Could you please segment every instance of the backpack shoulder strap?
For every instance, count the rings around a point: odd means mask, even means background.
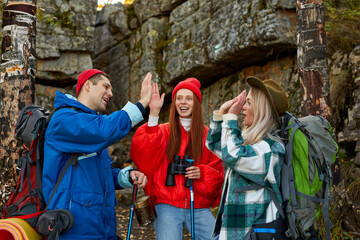
[[[281,190],[283,197],[283,201],[289,201],[288,205],[290,205],[292,209],[297,209],[296,193],[294,184],[295,180],[293,169],[292,157],[293,151],[293,144],[294,138],[296,131],[304,126],[293,114],[287,112],[284,116],[282,128],[282,135],[285,139],[285,145],[286,143],[285,152],[285,156],[283,166],[281,172]],[[289,228],[286,233],[287,237],[292,236],[292,237],[296,236],[295,225],[296,218],[295,214],[292,210],[289,217],[288,215],[288,220]],[[289,137],[289,131],[291,128],[291,133]]]
[[[67,162],[62,170],[58,179],[52,192],[47,204],[45,208],[46,211],[48,207],[58,187],[66,172],[70,165],[70,164],[75,165],[77,161],[78,155],[79,154],[73,153],[69,158]]]
[[[77,164],[78,154],[76,153],[72,153],[69,158],[61,172],[59,177],[57,181],[51,194],[47,204],[45,208],[46,211],[48,207],[58,187],[66,172],[70,165],[71,164],[75,166]],[[64,108],[70,108],[74,110],[79,112],[79,109],[74,107],[68,106],[64,106],[66,107],[59,107],[54,110],[50,115],[47,121],[46,126],[49,124],[52,117],[55,113],[57,111]]]
[[[50,114],[48,118],[46,124],[46,128],[50,122],[50,121],[55,113],[59,110],[61,109],[68,108],[72,109],[78,112],[81,110],[77,108],[72,106],[62,106],[64,107],[59,107],[54,109]]]
[[[273,190],[267,187],[261,185],[255,182],[253,182],[253,184],[247,186],[235,188],[234,190],[235,194],[237,192],[241,192],[253,190],[258,190],[264,188],[269,192],[272,201],[273,201],[279,212],[279,213],[284,220],[285,218],[285,214],[282,207]]]

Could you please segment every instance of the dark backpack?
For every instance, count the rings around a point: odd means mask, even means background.
[[[286,148],[285,158],[281,174],[281,190],[284,202],[284,210],[288,226],[287,236],[294,240],[297,239],[317,239],[317,233],[314,229],[314,224],[323,214],[326,236],[327,240],[331,239],[330,229],[332,226],[329,216],[329,203],[331,199],[329,191],[331,187],[332,178],[331,169],[331,164],[335,161],[338,147],[332,136],[333,132],[330,124],[326,119],[321,116],[308,116],[301,118],[297,118],[289,112],[285,112],[281,117],[281,128],[280,135],[284,140]]]
[[[20,111],[16,125],[15,132],[15,138],[22,143],[26,150],[22,154],[21,158],[17,160],[18,169],[20,170],[20,175],[17,181],[16,186],[6,203],[2,213],[0,217],[4,219],[14,217],[24,219],[37,231],[39,217],[46,220],[46,216],[40,216],[47,212],[51,214],[59,210],[46,211],[47,207],[42,192],[42,177],[44,157],[44,149],[45,133],[52,116],[60,107],[51,112],[42,107],[33,105],[27,105]],[[64,227],[51,228],[57,230],[56,236],[70,229],[73,224],[73,218],[70,212],[66,210],[61,210],[59,214],[61,221],[65,223]],[[54,193],[62,178],[70,164],[76,164],[77,158],[77,154],[72,154],[62,171],[48,202],[49,204]],[[43,234],[48,235],[40,231]]]

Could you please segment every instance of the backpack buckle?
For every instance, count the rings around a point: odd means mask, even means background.
[[[285,231],[285,235],[288,239],[289,238],[292,236],[291,231],[290,229],[289,229]]]

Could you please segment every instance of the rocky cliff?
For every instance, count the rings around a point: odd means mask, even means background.
[[[43,105],[51,109],[52,107],[53,99],[56,89],[60,89],[65,92],[71,91],[74,84],[76,84],[77,77],[83,70],[91,68],[93,65],[91,55],[93,50],[94,40],[93,36],[95,27],[97,0],[58,1],[46,0],[37,1],[40,14],[38,14],[36,43],[37,64],[36,91],[36,103]]]

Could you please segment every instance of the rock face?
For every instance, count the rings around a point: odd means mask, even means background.
[[[348,117],[345,124],[343,131],[339,132],[339,142],[357,142],[355,152],[356,150],[356,163],[360,165],[360,127],[359,129],[360,123],[360,46],[357,46],[351,53],[349,57],[349,66],[352,75],[354,79],[354,89],[352,93],[353,100],[354,104],[348,111]]]
[[[333,207],[336,216],[340,216],[347,228],[352,232],[357,233],[354,239],[360,239],[360,228],[359,224],[360,220],[360,197],[358,193],[360,186],[360,116],[360,46],[357,46],[350,54],[348,57],[346,54],[342,60],[338,58],[338,68],[343,70],[335,72],[342,76],[344,72],[348,73],[342,80],[346,84],[339,93],[345,91],[346,97],[339,109],[340,113],[343,113],[343,123],[337,134],[339,143],[342,148],[339,157],[342,162],[344,182],[341,182],[338,187],[334,188],[336,203],[340,203]],[[348,63],[344,66],[340,63]]]
[[[177,82],[191,76],[199,79],[203,87],[203,91],[213,83],[222,79],[234,78],[240,82],[251,73],[260,77],[271,77],[281,82],[290,83],[292,78],[297,79],[295,63],[293,58],[296,52],[296,26],[295,1],[290,2],[272,1],[216,1],[200,0],[178,1],[153,1],[137,0],[132,6],[114,5],[109,8],[105,6],[98,16],[95,32],[94,66],[109,72],[120,94],[115,94],[115,106],[110,107],[112,111],[129,99],[133,101],[137,100],[140,82],[149,70],[153,75],[153,80],[160,83],[161,90],[169,94]],[[241,87],[238,82],[231,92],[232,97],[240,91]],[[214,98],[214,102],[221,102],[230,95],[226,95],[222,98]],[[293,103],[294,110],[300,103]],[[299,94],[296,90],[291,94]],[[209,105],[203,104],[205,109]]]
[[[77,76],[85,69],[92,68],[92,64],[91,53],[93,49],[93,36],[96,17],[96,12],[97,0],[91,0],[65,1],[39,0],[38,7],[43,13],[46,17],[37,21],[37,47],[36,51],[38,62],[37,77],[37,81],[42,83],[46,81],[46,85],[61,86],[63,87],[72,85],[76,83]]]

